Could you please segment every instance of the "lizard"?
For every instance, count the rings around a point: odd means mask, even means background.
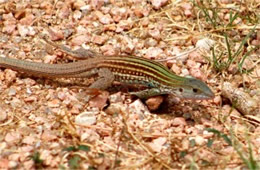
[[[130,94],[144,99],[155,96],[166,94],[170,94],[183,99],[201,100],[214,98],[214,94],[210,88],[202,81],[190,76],[186,77],[182,77],[175,74],[162,64],[142,57],[130,56],[106,56],[95,53],[86,54],[93,57],[87,59],[74,62],[58,64],[50,64],[21,60],[8,57],[0,57],[0,67],[6,68],[25,73],[38,77],[57,78],[87,78],[94,77],[98,79],[88,87],[91,89],[95,89],[104,90],[111,86],[114,81],[116,81],[128,85],[141,85],[147,87],[145,90],[134,92],[130,92]]]

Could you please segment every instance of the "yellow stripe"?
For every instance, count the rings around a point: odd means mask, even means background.
[[[166,75],[161,74],[157,71],[150,67],[148,67],[145,65],[140,64],[136,63],[121,61],[116,61],[116,63],[113,59],[112,63],[110,60],[109,63],[101,63],[100,62],[99,67],[105,67],[118,69],[114,71],[112,70],[114,72],[119,72],[128,76],[132,76],[138,74],[138,73],[142,73],[148,77],[148,82],[150,81],[149,77],[153,79],[152,80],[157,82],[157,84],[164,83],[164,84],[173,85],[177,85],[178,83],[179,82],[174,83],[170,80],[173,80],[168,78],[170,77],[166,77],[167,79],[162,78],[163,75],[165,77]],[[135,65],[147,70],[143,70],[134,68]],[[157,76],[155,73],[158,73],[162,76]],[[121,65],[124,64],[128,65],[128,67],[124,66]],[[134,67],[129,67],[129,65],[131,65]],[[170,81],[166,80],[169,79]],[[124,72],[127,71],[127,73]],[[145,71],[148,70],[150,71]]]

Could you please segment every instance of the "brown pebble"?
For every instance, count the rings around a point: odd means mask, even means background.
[[[187,124],[186,120],[182,117],[178,117],[174,118],[174,119],[172,123],[172,126],[179,126],[183,125],[183,126],[187,125]]]
[[[163,101],[163,97],[161,96],[154,96],[156,97],[152,97],[146,100],[146,102],[145,102],[147,106],[149,109],[149,110],[154,111],[152,110],[157,110]]]

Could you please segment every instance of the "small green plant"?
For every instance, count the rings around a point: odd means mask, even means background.
[[[70,151],[68,152],[75,151],[73,152],[81,150],[83,151],[87,151],[86,152],[90,151],[90,147],[85,145],[81,145],[77,146],[70,146],[62,150],[66,151]]]
[[[215,48],[212,48],[212,61],[214,69],[218,72],[226,71],[234,62],[238,63],[238,69],[240,73],[250,73],[254,68],[246,70],[243,69],[243,65],[246,58],[254,51],[260,47],[258,46],[254,47],[245,53],[244,52],[245,46],[252,35],[255,31],[256,27],[259,22],[259,16],[253,11],[248,9],[244,11],[237,10],[232,8],[217,8],[217,2],[212,0],[202,0],[198,1],[193,1],[194,6],[198,8],[203,15],[199,19],[205,18],[205,20],[209,25],[204,26],[204,30],[209,30],[216,33],[225,38],[226,49],[217,54]],[[244,21],[245,19],[249,24],[255,25],[245,37],[241,41],[237,50],[232,49],[234,41],[238,41],[231,38],[236,30],[239,34],[238,29],[239,25],[235,23],[236,20],[240,20]],[[229,19],[224,21],[223,16],[223,10],[228,11]],[[230,32],[233,31],[233,34]]]
[[[248,153],[245,151],[241,151],[242,146],[241,145],[240,143],[233,134],[232,130],[230,130],[231,135],[233,142],[233,146],[236,151],[240,157],[240,158],[244,163],[247,167],[248,169],[253,170],[260,169],[260,165],[259,164],[255,159],[253,155],[252,147],[251,142],[248,136],[246,134],[247,138],[246,136],[248,148]]]
[[[78,169],[79,167],[79,163],[81,160],[80,156],[76,155],[73,155],[68,161],[69,167],[72,169]]]
[[[223,138],[226,143],[231,146],[232,144],[232,142],[229,137],[225,134],[213,128],[206,128],[205,130],[209,132],[211,132],[217,136],[219,138]],[[210,139],[212,140],[208,140],[207,146],[210,147],[211,147],[214,141],[214,139]]]
[[[216,70],[216,71],[220,72],[226,70],[237,60],[239,56],[242,52],[244,48],[245,45],[252,34],[254,33],[256,25],[255,26],[243,39],[240,44],[238,48],[235,52],[232,52],[231,46],[227,35],[228,34],[224,33],[225,40],[227,51],[227,60],[224,59],[224,52],[222,52],[217,56],[216,56],[214,47],[213,49],[212,47],[212,52],[213,66]],[[249,55],[250,54],[258,48],[260,47],[258,46],[256,46],[244,54],[242,54],[242,59],[238,62],[238,66],[240,73],[248,73],[252,71],[254,69],[252,68],[248,70],[243,70],[243,65],[245,60]]]
[[[252,146],[250,141],[247,136],[248,151],[248,155],[246,152],[241,151],[242,146],[241,145],[240,143],[233,134],[232,130],[230,130],[230,137],[229,137],[221,132],[215,129],[211,128],[208,128],[204,130],[206,130],[213,133],[219,137],[219,138],[223,138],[225,142],[229,145],[234,147],[235,151],[237,152],[241,159],[247,167],[248,169],[253,170],[259,169],[260,167],[256,160],[254,158],[252,150]],[[209,147],[211,147],[214,141],[214,139],[209,139],[207,145]]]
[[[36,169],[40,169],[43,168],[44,164],[43,166],[43,161],[40,157],[40,153],[38,152],[39,151],[35,152],[29,157],[33,160],[34,164],[34,165]]]
[[[82,160],[80,156],[74,153],[74,152],[83,151],[88,152],[90,151],[90,147],[85,145],[80,145],[78,146],[70,146],[64,149],[63,150],[63,151],[72,152],[73,152],[69,158],[68,163],[70,168],[73,169],[78,169],[79,167],[81,159]]]
[[[234,21],[239,17],[241,17],[239,12],[234,10],[230,8],[229,16],[229,20],[225,23],[219,14],[223,12],[220,11],[225,9],[221,8],[219,8],[211,4],[215,4],[211,1],[213,0],[200,0],[199,3],[197,1],[193,1],[194,6],[198,7],[200,11],[202,11],[206,20],[213,28],[214,30],[218,30],[222,31],[223,30],[232,29],[235,25],[234,26]]]

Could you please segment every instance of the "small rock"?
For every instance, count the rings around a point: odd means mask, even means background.
[[[19,153],[13,153],[9,155],[8,158],[10,161],[19,161],[20,157]]]
[[[212,121],[209,120],[204,118],[201,118],[201,123],[206,127],[212,127],[213,126]]]
[[[42,1],[40,4],[40,8],[45,10],[46,14],[50,14],[53,10],[53,4],[50,2],[46,1]]]
[[[9,161],[9,160],[4,158],[0,158],[0,169],[8,169]]]
[[[46,55],[43,57],[44,63],[52,63],[54,61],[56,61],[54,60],[58,57],[55,55]]]
[[[251,44],[255,46],[256,46],[260,45],[260,41],[258,40],[252,40],[252,43]]]
[[[54,100],[48,101],[48,106],[52,108],[57,107],[61,106],[60,105],[60,100],[56,99],[52,99]]]
[[[219,105],[220,104],[222,100],[221,96],[215,96],[215,99],[214,97],[213,102],[217,105]]]
[[[8,95],[11,96],[15,96],[16,94],[16,89],[12,87],[10,87],[9,90]]]
[[[156,46],[158,43],[155,39],[151,38],[149,38],[145,40],[145,47],[147,47],[147,48]]]
[[[53,41],[61,40],[64,39],[64,36],[62,31],[60,30],[49,29],[50,39]]]
[[[182,77],[183,76],[188,76],[190,74],[188,70],[188,69],[185,68],[181,70]]]
[[[15,25],[7,24],[9,25],[5,25],[2,30],[4,33],[11,34],[15,31],[16,25]]]
[[[230,155],[230,154],[235,152],[235,150],[233,146],[229,146],[225,147],[218,152],[224,155]]]
[[[134,14],[138,17],[148,16],[149,15],[151,10],[150,6],[141,6],[137,5],[134,10]]]
[[[186,64],[188,68],[194,68],[192,69],[196,68],[199,68],[200,66],[200,64],[195,62],[195,61],[189,59],[188,61],[187,59],[187,64]]]
[[[81,7],[80,10],[83,11],[90,11],[91,10],[91,6],[89,5],[85,5]]]
[[[70,10],[67,5],[63,5],[60,10],[57,16],[59,17],[57,18],[64,19],[69,17],[71,12],[70,11]]]
[[[9,144],[16,144],[20,142],[21,138],[21,137],[20,133],[13,131],[8,133],[7,133],[5,137],[5,141]]]
[[[8,116],[6,109],[5,111],[1,106],[0,108],[0,122],[2,122],[6,120]]]
[[[80,113],[79,108],[78,108],[74,106],[73,106],[71,110],[70,109],[71,114],[79,114]]]
[[[161,38],[160,30],[155,28],[148,31],[148,33],[149,35],[157,40],[160,40]]]
[[[188,10],[192,9],[192,5],[189,3],[182,3],[181,6],[183,9]]]
[[[116,29],[116,25],[112,24],[108,25],[104,25],[103,30],[104,31],[115,31]]]
[[[77,116],[76,115],[75,122],[76,124],[85,125],[92,125],[96,123],[96,114],[99,112],[88,111],[90,112],[84,112]]]
[[[79,46],[85,43],[90,42],[91,37],[89,35],[85,34],[83,35],[79,35],[74,37],[71,41],[72,45],[75,46]]]
[[[91,7],[95,10],[97,10],[101,8],[103,5],[104,7],[104,3],[109,1],[97,0],[91,0],[90,3]]]
[[[163,96],[154,96],[156,97],[152,97],[146,100],[145,102],[149,109],[150,110],[152,111],[157,110],[163,101]]]
[[[133,22],[131,18],[126,19],[128,20],[120,20],[120,21],[117,26],[116,31],[117,33],[122,32],[122,31],[131,29],[133,25]]]
[[[19,20],[25,17],[26,13],[26,11],[24,10],[18,10],[14,12],[16,13],[15,14],[14,17],[18,20]],[[0,2],[1,4],[1,0]]]
[[[178,75],[181,73],[181,69],[180,68],[177,64],[173,64],[171,68],[172,71]]]
[[[174,118],[172,122],[172,126],[176,127],[177,126],[182,126],[180,125],[185,126],[187,125],[187,124],[186,120],[182,117],[177,117],[175,118]]]
[[[2,30],[2,31],[9,34],[12,34],[15,30],[17,23],[16,25],[16,20],[13,15],[12,13],[7,13],[9,14],[3,14],[2,17],[3,21],[4,20],[3,24],[4,22],[4,26]]]
[[[30,26],[34,20],[35,18],[36,17],[32,14],[26,14],[26,17],[22,18],[20,21],[21,24],[23,25]]]
[[[204,81],[208,80],[207,79],[207,77],[204,72],[203,72],[198,68],[191,68],[190,70],[190,74],[194,77]]]
[[[151,0],[151,1],[153,8],[158,9],[167,3],[167,0]]]
[[[17,29],[18,27],[18,31],[20,35],[20,36],[24,37],[28,35],[29,33],[29,29],[27,28],[28,27],[20,24],[18,24]]]
[[[235,108],[245,115],[258,115],[259,113],[259,102],[253,98],[247,93],[243,91],[238,88],[234,87],[231,83],[227,82],[224,82],[222,91],[222,95],[227,98],[233,103],[235,102],[236,103]]]
[[[168,141],[167,140],[165,137],[160,137],[155,139],[152,141],[153,142],[149,144],[152,150],[154,150],[156,152],[161,152],[162,149],[164,144]]]
[[[198,50],[194,50],[196,51],[191,52],[188,56],[189,59],[200,63],[206,63],[207,62],[205,58],[204,56],[203,58],[203,54],[202,56]]]
[[[77,0],[73,3],[73,7],[78,10],[82,8],[82,7],[86,5],[87,4],[83,1],[85,0]]]
[[[44,130],[43,135],[42,133],[41,139],[44,140],[43,142],[51,141],[57,139],[57,136],[55,134],[54,135],[52,131],[48,130]]]
[[[116,52],[113,46],[108,44],[105,45],[100,48],[103,54],[107,56],[112,56],[116,54]]]
[[[128,15],[128,10],[125,8],[114,7],[110,12],[113,17],[113,20],[116,22],[120,22],[118,21],[123,20],[127,19]]]
[[[106,103],[108,99],[109,95],[109,93],[107,92],[102,92],[102,93],[90,99],[89,104],[90,107],[96,107],[100,109],[101,109],[106,106]]]
[[[148,49],[146,53],[145,57],[149,59],[155,59],[159,57],[161,54],[162,56],[163,50],[161,48],[155,47],[152,47],[148,48]]]
[[[22,143],[28,144],[29,145],[33,145],[35,141],[35,138],[31,136],[25,136],[22,141]]]
[[[109,99],[110,103],[114,103],[123,102],[124,98],[123,100],[121,92],[117,92],[119,93],[115,93],[109,96]]]
[[[190,145],[190,143],[188,139],[184,139],[182,142],[182,146],[181,149],[184,150],[188,150]]]
[[[109,106],[105,111],[106,113],[111,115],[118,114],[124,110],[126,109],[124,104],[120,102],[116,103],[113,103],[109,105]]]
[[[214,135],[214,133],[210,132],[209,133],[206,129],[205,131],[204,129],[203,134],[204,139],[209,139],[213,137]]]
[[[14,161],[9,161],[8,168],[13,169],[18,169],[16,167],[18,166],[18,162]]]
[[[82,16],[82,13],[78,10],[76,10],[75,12],[74,10],[73,17],[75,20],[79,20]]]
[[[107,40],[108,38],[105,36],[94,35],[91,40],[92,42],[99,45],[103,45]]]
[[[141,118],[145,117],[143,116],[146,115],[150,114],[149,110],[147,108],[141,101],[142,100],[135,100],[134,102],[129,105],[129,112],[133,113],[138,114],[140,118]]]
[[[100,18],[99,16],[99,21],[103,24],[111,24],[113,21],[112,17],[108,14],[104,15],[103,14]]]
[[[26,102],[32,102],[37,101],[37,97],[35,96],[29,96],[31,97],[27,97],[23,100]]]
[[[63,101],[64,100],[65,100],[67,96],[66,93],[60,91],[59,93],[58,91],[58,95],[57,95],[59,99]]]
[[[252,143],[258,148],[260,147],[260,138],[259,137],[253,140],[252,139]]]
[[[184,10],[184,15],[188,17],[192,16],[192,11],[190,10]]]
[[[132,39],[126,36],[124,36],[120,39],[121,41],[121,52],[130,53],[128,54],[132,53],[133,49],[134,51],[135,46]]]
[[[206,142],[206,140],[201,136],[196,136],[195,139],[196,144],[199,146],[201,146],[205,144]]]
[[[215,42],[215,41],[208,38],[204,38],[199,40],[198,40],[196,44],[197,49],[198,48],[201,48],[205,50],[210,51],[210,49],[214,46]]]

